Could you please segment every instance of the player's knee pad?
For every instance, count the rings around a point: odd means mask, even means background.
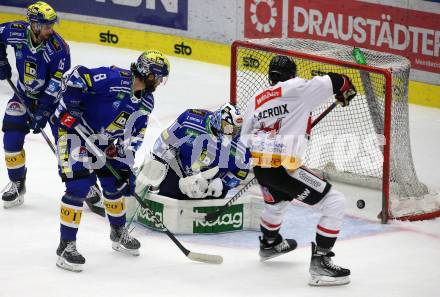
[[[322,213],[322,215],[317,227],[317,233],[323,236],[332,238],[333,237],[337,237],[342,224],[345,208],[346,203],[344,195],[341,193],[332,189],[325,197],[321,202],[319,206]]]
[[[269,230],[274,229],[279,229],[285,213],[290,202],[286,201],[282,201],[274,204],[269,204],[265,203],[264,205],[264,209],[261,216],[261,222],[262,226]]]
[[[92,185],[92,180],[88,177],[85,178],[69,180],[65,182],[66,186],[66,192],[64,196],[69,198],[70,199],[83,202],[86,198],[89,192]]]
[[[344,215],[346,207],[346,201],[345,197],[342,193],[337,191],[333,189],[331,189],[324,198],[321,203],[320,207],[323,214],[324,215],[328,217],[332,217],[340,219],[342,219]]]
[[[118,182],[114,176],[110,176],[106,177],[99,177],[100,182],[103,192],[104,197],[108,199],[116,199],[121,197],[122,196],[118,188]]]
[[[25,136],[26,134],[22,132],[18,131],[6,131],[4,134],[3,138],[4,148],[6,151],[15,152],[20,151],[23,149]]]

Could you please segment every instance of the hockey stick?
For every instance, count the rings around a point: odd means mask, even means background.
[[[20,102],[24,107],[26,111],[26,112],[32,121],[34,119],[34,115],[29,111],[24,102],[24,100],[16,87],[8,77],[7,81],[16,96]],[[92,212],[97,214],[103,217],[105,217],[105,210],[102,208],[96,206],[86,200],[86,203]],[[56,157],[56,150],[55,146],[49,138],[45,131],[42,129],[40,129],[40,132],[43,137],[53,153]],[[99,188],[95,185],[91,187],[93,187],[95,191],[99,193]]]
[[[214,255],[192,252],[184,247],[171,231],[164,225],[163,221],[156,217],[154,213],[150,208],[146,201],[142,200],[142,198],[136,193],[134,193],[134,197],[141,206],[143,208],[147,211],[148,215],[152,218],[155,224],[159,225],[162,229],[167,235],[177,246],[183,253],[187,257],[191,260],[213,264],[221,264],[223,260],[222,256],[218,255]],[[101,160],[105,162],[105,165],[118,181],[124,182],[125,186],[126,183],[112,165],[106,162],[105,155],[103,155],[102,151],[97,148],[84,133],[79,126],[75,126],[75,130],[93,152],[97,158],[101,158]]]
[[[210,213],[207,213],[204,217],[205,220],[210,222],[214,221],[228,208],[238,199],[253,185],[257,183],[257,181],[256,177],[254,177],[240,190],[224,205],[219,208],[215,211]],[[315,119],[311,125],[311,129],[312,128],[316,125],[327,115],[338,105],[337,101],[335,101]],[[201,218],[198,215],[197,218]],[[204,214],[199,214],[202,215]]]

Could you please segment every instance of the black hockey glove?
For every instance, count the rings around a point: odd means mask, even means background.
[[[335,94],[335,98],[343,107],[348,106],[351,100],[356,96],[357,92],[349,77],[341,74],[341,76],[343,79],[343,84],[339,91]]]
[[[40,133],[42,129],[43,130],[46,125],[48,120],[51,113],[49,109],[45,107],[40,107],[34,114],[33,120],[31,122],[30,126],[33,131],[34,135]]]
[[[135,187],[135,183],[136,177],[133,172],[130,168],[125,168],[123,169],[119,169],[118,172],[122,178],[118,185],[118,190],[122,195],[127,196],[132,196],[134,195]]]

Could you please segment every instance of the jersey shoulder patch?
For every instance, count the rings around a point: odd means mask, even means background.
[[[64,40],[58,33],[54,32],[54,33],[50,38],[47,43],[48,47],[50,47],[50,50],[48,50],[48,54],[55,53],[62,56],[66,56],[70,55],[70,49],[68,45]]]
[[[12,22],[10,26],[11,30],[12,29],[23,31],[26,30],[27,26],[27,24],[23,22],[18,21],[16,22]]]
[[[208,111],[207,110],[199,109],[188,109],[187,111],[189,115],[195,115],[201,117],[205,117]]]

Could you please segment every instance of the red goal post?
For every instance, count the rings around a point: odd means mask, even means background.
[[[382,222],[392,219],[423,220],[440,216],[440,195],[419,181],[413,164],[409,133],[408,98],[408,86],[410,63],[406,58],[395,55],[368,50],[363,50],[368,66],[355,63],[351,47],[320,41],[300,39],[258,39],[245,41],[234,41],[231,50],[231,68],[230,99],[243,113],[250,98],[259,90],[269,87],[267,79],[268,64],[273,56],[281,54],[293,57],[297,65],[297,76],[307,79],[330,72],[343,73],[351,78],[358,92],[349,107],[335,109],[318,125],[313,129],[305,160],[305,165],[322,173],[329,179],[382,190]],[[335,98],[330,98],[328,103],[313,112],[314,117],[320,114]]]

